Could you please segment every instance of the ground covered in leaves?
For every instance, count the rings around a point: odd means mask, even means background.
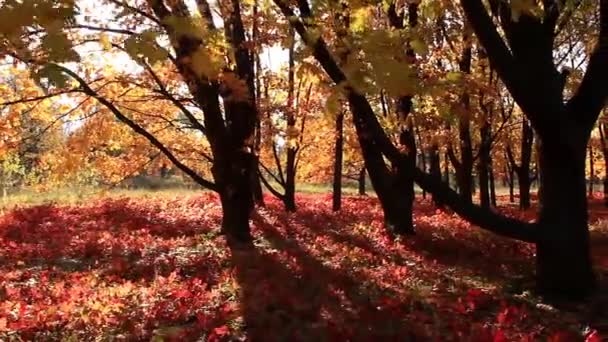
[[[129,341],[422,341],[600,341],[605,334],[608,301],[600,295],[585,305],[550,306],[531,293],[534,246],[498,238],[477,229],[451,213],[437,210],[428,201],[418,201],[415,214],[417,236],[391,241],[382,228],[381,210],[374,198],[345,198],[343,212],[332,214],[329,195],[309,195],[298,197],[299,211],[295,214],[285,213],[279,203],[268,198],[268,207],[257,211],[253,219],[255,249],[229,248],[219,232],[220,208],[214,195],[203,194],[185,199],[105,199],[78,206],[39,206],[13,209],[0,216],[0,340]],[[594,253],[601,277],[605,277],[608,239],[599,202],[592,211]],[[530,219],[531,213],[521,213],[506,207],[504,211]]]

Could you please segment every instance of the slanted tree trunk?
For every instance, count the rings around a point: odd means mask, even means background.
[[[334,159],[333,189],[332,202],[332,207],[333,211],[338,211],[341,209],[342,181],[343,153],[343,130],[344,112],[340,111],[336,117],[335,128],[335,136]]]
[[[415,167],[415,158],[401,158],[401,164],[393,164],[392,170],[387,167],[381,150],[369,133],[371,129],[370,123],[365,120],[370,114],[371,108],[362,95],[352,92],[348,96],[348,100],[364,161],[365,166],[384,213],[384,225],[391,234],[413,234],[412,210],[414,195],[413,185],[411,176],[408,172],[409,168]]]
[[[366,172],[365,167],[362,167],[359,173],[358,180],[358,194],[361,196],[365,196],[366,194]]]

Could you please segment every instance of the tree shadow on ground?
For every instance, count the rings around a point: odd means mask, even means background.
[[[240,301],[248,336],[253,341],[326,341],[344,340],[359,341],[421,341],[441,337],[445,331],[458,332],[466,336],[487,337],[488,330],[470,323],[471,316],[456,314],[457,298],[454,294],[434,294],[428,297],[420,293],[409,281],[410,274],[396,272],[403,270],[411,261],[405,256],[387,251],[383,253],[379,247],[359,236],[345,233],[336,228],[340,221],[336,219],[336,214],[300,210],[296,216],[275,211],[265,215],[255,215],[253,220],[257,238],[256,247],[241,248],[232,246],[232,258],[241,290]],[[369,253],[367,264],[355,265],[334,258],[343,252],[346,259],[353,248],[358,248]],[[488,305],[493,299],[487,299],[485,308],[471,314],[482,320],[496,316],[501,304]],[[304,231],[300,225],[308,220],[309,213],[324,222],[324,226],[307,225]],[[395,267],[395,273],[389,272],[391,279],[378,274]],[[272,330],[276,326],[288,327],[279,333]],[[314,236],[325,236],[333,241],[317,240]],[[448,301],[455,305],[437,304],[442,301]],[[326,244],[332,244],[336,249],[331,251]]]
[[[503,250],[479,245],[480,241],[459,236],[437,239],[432,227],[420,227],[418,235],[403,241],[381,242],[382,234],[375,231],[369,236],[351,229],[354,222],[366,225],[377,225],[378,213],[373,210],[345,211],[339,213],[302,207],[297,214],[285,214],[276,202],[253,217],[255,246],[232,245],[225,257],[216,256],[226,247],[215,233],[219,223],[219,215],[205,220],[191,214],[175,219],[175,212],[165,213],[162,206],[143,208],[119,200],[89,209],[40,207],[22,212],[0,228],[0,238],[22,247],[32,243],[40,250],[4,251],[0,269],[7,269],[7,263],[21,262],[23,268],[58,268],[51,262],[35,265],[46,252],[54,258],[72,258],[82,261],[94,261],[83,268],[108,274],[110,282],[152,282],[157,277],[176,273],[183,282],[197,277],[205,282],[209,292],[225,292],[224,285],[233,281],[238,282],[238,297],[228,293],[230,303],[239,304],[243,318],[243,329],[250,341],[424,341],[449,336],[485,336],[488,331],[474,326],[481,323],[495,324],[500,305],[499,298],[489,306],[467,313],[459,312],[457,306],[475,299],[465,298],[470,285],[455,278],[459,274],[480,274],[500,283],[509,277],[485,273],[488,266],[503,263],[517,271],[519,261],[504,257]],[[454,293],[445,293],[443,289],[417,293],[414,276],[423,277],[428,281],[446,277],[440,273],[451,268],[459,268],[451,281],[458,287]],[[157,322],[143,318],[147,335],[159,325],[189,325],[195,333],[207,334],[216,326],[187,322],[187,317],[169,314]],[[417,212],[418,217],[432,215],[435,211],[429,206],[421,206]],[[186,298],[170,297],[167,301],[173,303],[188,303]],[[601,308],[596,305],[596,311],[589,310],[587,321],[592,321]],[[77,273],[84,269],[62,269],[57,272]],[[188,314],[200,309],[183,304]],[[432,266],[433,270],[422,269],[423,264]],[[370,206],[369,200],[359,204]],[[229,324],[218,319],[220,325]],[[219,271],[225,278],[219,279]]]
[[[6,241],[8,246],[0,252],[0,266],[4,265],[13,269],[30,269],[38,271],[46,270],[67,273],[97,270],[107,275],[117,276],[130,281],[151,281],[157,276],[168,276],[177,269],[185,276],[209,273],[210,268],[217,265],[209,264],[208,251],[197,245],[200,240],[199,236],[208,234],[217,235],[218,217],[203,220],[199,217],[174,217],[164,214],[162,208],[140,206],[128,199],[113,199],[91,207],[62,207],[51,205],[17,208],[10,212],[11,217],[4,217],[4,222],[0,222],[0,239]],[[214,275],[208,274],[207,279],[213,284]]]
[[[528,256],[522,255],[520,248],[522,244],[512,241],[506,241],[496,244],[496,237],[490,237],[488,233],[480,232],[461,234],[451,239],[436,233],[436,227],[431,227],[426,224],[417,226],[416,235],[404,237],[390,244],[401,244],[410,251],[424,258],[427,262],[440,264],[449,268],[457,269],[460,274],[468,274],[472,276],[478,276],[499,283],[503,283],[515,277],[519,282],[523,277],[529,282],[533,277],[533,260]],[[397,265],[403,266],[415,262],[400,254],[393,252],[386,246],[379,246],[377,241],[372,241],[354,231],[348,231],[344,226],[345,222],[357,222],[370,225],[372,221],[379,219],[372,214],[347,213],[337,213],[307,208],[298,210],[296,224],[314,220],[325,223],[321,225],[306,225],[306,228],[316,235],[325,236],[335,242],[362,249],[373,255],[384,258]],[[436,210],[428,201],[416,204],[415,219],[434,215]],[[278,215],[278,221],[289,230],[292,224],[286,215]]]
[[[391,341],[414,341],[421,337],[412,324],[395,312],[402,310],[416,310],[414,302],[400,301],[390,289],[378,286],[355,270],[345,270],[338,266],[326,264],[313,257],[294,240],[288,240],[274,226],[261,217],[257,217],[253,220],[262,238],[270,243],[269,248],[232,248],[232,257],[241,289],[240,300],[249,338],[253,341],[329,341],[344,340],[356,336],[355,340],[366,341],[376,340]],[[278,335],[271,329],[278,326],[284,326],[283,335]],[[378,306],[382,301],[391,304],[386,307]],[[268,254],[267,250],[275,251]]]

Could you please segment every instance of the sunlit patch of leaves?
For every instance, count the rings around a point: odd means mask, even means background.
[[[188,200],[152,199],[106,199],[79,206],[43,206],[15,209],[0,217],[0,340],[143,340],[164,341],[199,340],[210,341],[237,340],[435,340],[499,341],[548,339],[552,341],[600,341],[596,327],[578,311],[551,307],[529,292],[534,252],[534,246],[498,238],[481,231],[449,212],[435,209],[428,201],[418,201],[415,212],[416,237],[392,239],[384,231],[380,207],[374,198],[345,198],[342,212],[332,213],[330,197],[323,195],[298,196],[299,213],[286,213],[275,199],[267,198],[267,208],[259,208],[253,216],[254,249],[230,249],[219,231],[221,212],[216,196],[206,193]],[[509,214],[527,216],[506,209]]]

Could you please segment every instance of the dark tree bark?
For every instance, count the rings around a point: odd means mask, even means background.
[[[595,285],[595,278],[591,264],[589,245],[588,221],[585,177],[585,165],[586,145],[583,141],[575,150],[559,142],[547,139],[541,142],[540,154],[542,191],[539,200],[540,206],[539,217],[540,239],[537,243],[537,279],[539,290],[543,293],[550,295],[565,295],[569,297],[576,297],[589,292]]]
[[[287,151],[287,156],[285,168],[285,181],[283,201],[287,211],[294,212],[296,211],[295,195],[295,182],[296,170],[295,166],[297,150],[297,145],[292,142],[296,139],[291,135],[295,130],[296,120],[294,104],[295,80],[295,31],[290,29],[289,61],[288,72],[288,99],[286,111],[287,130],[288,134]]]
[[[427,164],[426,166],[427,156],[426,151],[423,150],[425,149],[421,149],[419,156],[420,164],[420,168],[426,172],[427,170]],[[425,199],[426,199],[427,195],[426,191],[424,190],[422,190],[422,198]]]
[[[527,120],[524,120],[522,127],[521,152],[521,163],[516,169],[519,184],[520,204],[520,209],[525,210],[529,209],[531,205],[530,200],[530,189],[531,185],[530,174],[530,166],[533,146],[534,134],[531,127],[528,125]]]
[[[515,174],[512,166],[508,161],[505,167],[505,179],[507,182],[509,189],[509,199],[510,203],[515,203],[514,190],[514,182]]]
[[[430,152],[430,173],[436,181],[440,182],[442,177],[441,173],[440,158],[439,148],[436,143],[431,145]],[[433,196],[433,201],[436,207],[440,208],[443,207],[443,203],[441,201],[437,196]]]
[[[343,156],[343,130],[344,112],[342,111],[336,116],[335,129],[334,160],[333,188],[332,201],[332,207],[333,211],[339,211],[341,208],[342,186],[342,178]]]
[[[480,130],[481,142],[479,151],[478,168],[480,203],[483,208],[490,208],[490,202],[489,179],[491,138],[490,123],[486,121],[481,125]]]
[[[588,194],[589,198],[593,198],[594,186],[595,172],[594,168],[593,147],[591,143],[588,144],[589,156],[589,183]]]
[[[496,207],[497,205],[497,200],[495,182],[495,178],[493,160],[492,156],[490,156],[489,163],[489,172],[490,192],[490,199],[492,206]]]
[[[251,183],[253,191],[254,201],[258,206],[264,207],[265,205],[261,181],[259,175],[259,158],[262,140],[262,129],[259,117],[256,121],[254,152],[255,157],[252,167],[253,169]],[[250,92],[255,95],[253,101],[259,111],[258,105],[261,95],[261,64],[259,56],[256,50],[250,51],[250,60],[253,67],[254,89],[250,89]],[[255,0],[253,8],[253,21],[251,35],[253,44],[257,44],[259,35],[258,24],[258,0]]]
[[[414,127],[419,143],[420,147],[419,161],[421,169],[427,172],[427,158],[428,154],[425,150],[423,144],[422,138],[420,132],[419,126],[416,123],[415,128]],[[422,190],[422,198],[425,199],[427,198],[427,193],[423,188]]]
[[[460,118],[458,126],[460,142],[461,160],[459,180],[459,186],[461,193],[465,199],[472,200],[473,184],[472,169],[473,171],[473,154],[470,130],[470,119],[471,113],[470,96],[466,88],[462,94],[461,101],[465,115]],[[466,74],[471,74],[472,50],[472,34],[469,25],[465,24],[463,28],[463,37],[464,47],[459,65],[460,71]]]
[[[474,162],[472,144],[470,130],[470,122],[471,114],[470,95],[465,87],[463,87],[462,94],[460,99],[462,108],[462,112],[458,120],[458,130],[459,140],[460,158],[457,157],[450,145],[448,149],[450,160],[455,170],[458,189],[464,200],[471,202],[474,189],[473,176],[473,166]],[[462,73],[471,74],[472,50],[472,33],[468,24],[465,22],[462,33],[464,47],[462,51],[459,63],[459,68]]]
[[[399,143],[405,150],[398,162],[391,162],[391,178],[388,182],[387,186],[379,189],[374,188],[379,197],[384,197],[386,203],[384,212],[385,216],[385,223],[390,233],[401,235],[414,233],[413,218],[413,204],[415,197],[414,183],[412,171],[416,166],[416,146],[413,126],[410,119],[409,124],[402,125],[399,139]],[[393,2],[389,7],[387,12],[389,23],[394,29],[405,29],[405,9],[399,10]],[[413,96],[403,96],[397,99],[397,114],[401,122],[407,122],[413,108]],[[418,24],[418,16],[419,4],[410,2],[407,6],[407,21],[409,29],[414,29]],[[410,62],[415,62],[416,55],[409,43],[404,56]]]
[[[168,34],[175,53],[174,63],[188,86],[191,94],[204,113],[203,124],[186,110],[182,110],[192,125],[203,133],[209,141],[213,157],[212,173],[215,181],[214,189],[219,193],[223,210],[222,229],[230,238],[245,242],[251,240],[248,218],[254,206],[252,180],[258,172],[255,168],[254,137],[257,120],[257,109],[254,102],[255,94],[255,86],[253,64],[248,48],[238,0],[231,0],[224,16],[224,29],[227,41],[233,48],[234,53],[231,57],[234,66],[234,70],[224,70],[225,73],[232,73],[239,79],[246,83],[250,94],[245,98],[233,98],[231,86],[217,79],[212,79],[198,73],[186,61],[191,60],[193,55],[204,42],[198,37],[174,30],[167,19],[171,17],[183,18],[188,16],[185,4],[181,1],[174,1],[168,4],[160,0],[151,0],[149,3],[152,11]],[[206,19],[207,30],[218,31],[211,19],[211,10],[207,1],[199,0],[199,9]],[[222,107],[219,99],[220,95],[224,102]]]
[[[477,158],[478,168],[478,175],[480,190],[480,202],[482,207],[487,208],[491,206],[496,206],[496,198],[494,184],[494,178],[492,166],[492,158],[491,153],[495,137],[492,134],[492,126],[494,114],[494,106],[492,100],[486,102],[486,97],[484,91],[480,89],[479,94],[479,105],[483,114],[483,121],[480,126],[480,144]],[[480,61],[482,74],[486,74],[486,69],[487,56],[483,48],[478,48],[478,54],[479,60],[484,62],[483,65]],[[494,84],[494,73],[490,67],[488,74],[488,84]]]
[[[501,22],[511,49],[507,47],[481,0],[462,0],[461,4],[492,64],[523,111],[531,121],[542,142],[540,157],[542,191],[538,223],[531,224],[504,216],[466,201],[443,183],[438,183],[435,178],[412,165],[414,179],[424,189],[438,196],[453,210],[470,222],[497,234],[537,244],[537,286],[543,294],[560,297],[579,298],[588,294],[593,288],[595,282],[590,260],[585,179],[585,150],[591,129],[608,97],[608,66],[604,62],[608,56],[608,0],[600,0],[600,42],[592,54],[583,80],[576,94],[564,106],[563,95],[563,83],[552,62],[554,31],[561,7],[553,3],[545,7],[545,17],[541,19],[522,14],[516,23],[511,20],[510,7],[502,2],[490,1],[492,5],[500,6]],[[375,167],[386,172],[383,156],[408,171],[407,160],[392,143],[382,128],[365,96],[347,86],[345,90],[350,105],[366,165],[375,188],[384,185],[380,173],[374,174],[370,168]],[[333,58],[322,38],[310,39],[305,24],[300,20],[290,20],[290,24],[294,26],[310,47],[316,59],[336,85],[348,79]],[[298,0],[301,15],[306,19],[312,16],[307,0]],[[286,17],[296,17],[288,4],[280,0],[274,0]]]
[[[520,150],[521,150],[520,164],[518,166],[510,146],[507,146],[507,156],[512,169],[517,174],[519,190],[519,206],[521,210],[525,210],[529,209],[531,205],[530,196],[531,181],[530,176],[530,168],[532,156],[532,151],[534,144],[534,133],[532,128],[528,123],[525,117],[522,123],[521,142]]]
[[[359,173],[358,180],[358,194],[361,196],[365,196],[366,194],[366,172],[365,167],[362,167]]]
[[[583,79],[575,94],[565,103],[564,98],[564,73],[560,74],[553,63],[553,49],[556,25],[560,18],[561,6],[555,1],[546,1],[542,18],[524,14],[516,21],[512,21],[510,5],[494,0],[490,1],[493,14],[497,16],[504,32],[506,41],[501,36],[481,0],[461,0],[462,6],[490,60],[515,100],[531,122],[539,138],[540,184],[537,253],[537,284],[540,292],[548,296],[580,298],[594,289],[595,279],[590,260],[585,174],[586,148],[591,130],[608,96],[608,66],[605,62],[608,57],[608,1],[600,0],[600,23],[599,41],[592,53]]]
[[[443,176],[443,180],[449,188],[450,184],[449,159],[448,152],[447,152],[445,153],[444,154],[444,165],[443,163],[444,169]]]
[[[332,195],[332,210],[337,211],[341,210],[342,188],[343,158],[344,138],[344,105],[341,100],[340,105],[340,111],[336,114],[334,142],[334,158],[333,179],[332,186],[333,190]],[[337,35],[339,42],[338,46],[340,50],[338,54],[338,59],[341,64],[347,63],[348,57],[350,52],[348,48],[345,44],[348,34],[348,28],[350,24],[350,14],[348,4],[341,2],[342,12],[337,13],[335,19],[337,23]],[[384,103],[382,98],[383,106]]]

